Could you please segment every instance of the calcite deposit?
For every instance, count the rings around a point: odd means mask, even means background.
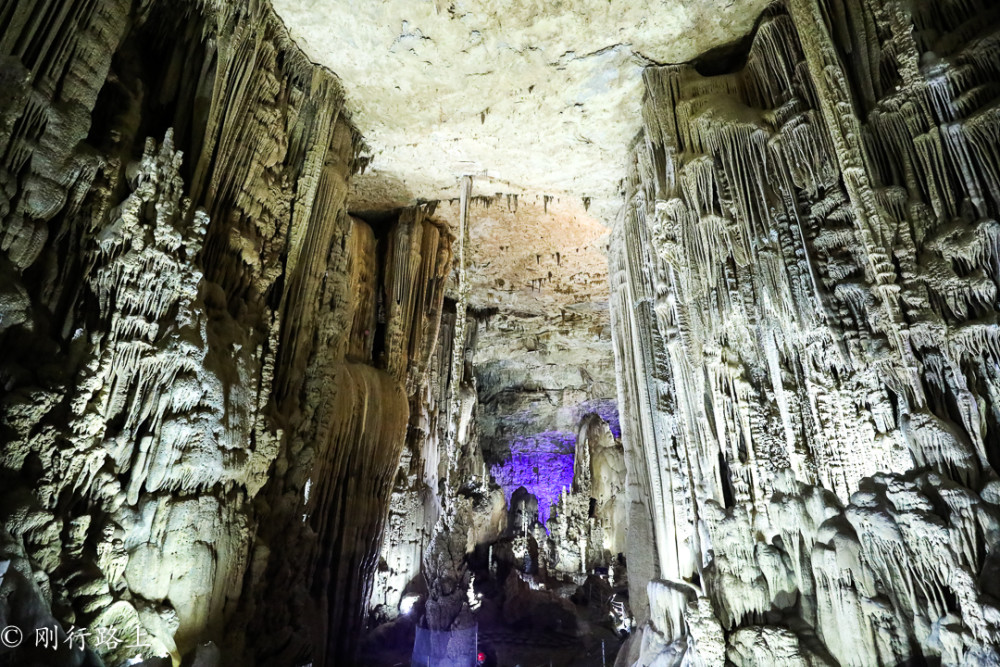
[[[374,665],[487,665],[752,666],[1000,665],[1000,7],[988,0],[566,1],[343,2],[186,0],[0,0],[0,666],[280,667]]]
[[[653,549],[657,557],[629,570],[632,597],[650,600],[638,663],[716,660],[722,652],[733,665],[797,665],[994,664],[1000,619],[992,581],[997,538],[998,338],[997,152],[998,11],[983,4],[864,2],[822,3],[794,0],[764,12],[741,67],[710,74],[685,64],[645,70],[644,128],[633,150],[623,207],[611,240],[612,306],[626,451],[639,478],[628,530],[650,513],[652,533],[627,543],[629,555]],[[670,592],[685,584],[692,585],[684,598]],[[703,628],[718,621],[725,635]]]
[[[305,61],[269,8],[202,4],[55,2],[4,4],[2,223],[3,311],[0,506],[4,515],[0,554],[5,567],[0,620],[29,632],[54,619],[60,640],[75,628],[146,637],[141,645],[91,641],[58,657],[38,653],[32,637],[8,656],[12,664],[120,664],[137,656],[177,663],[210,643],[225,650],[227,664],[296,664],[304,657],[331,664],[350,660],[370,595],[390,491],[410,420],[424,406],[450,266],[451,233],[416,207],[371,224],[347,214],[348,177],[358,168],[361,139],[343,113],[342,90],[336,78]]]

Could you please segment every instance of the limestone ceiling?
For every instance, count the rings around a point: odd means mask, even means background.
[[[355,182],[354,205],[402,205],[416,199],[448,199],[456,195],[459,175],[474,174],[479,194],[530,192],[590,197],[597,203],[614,195],[622,175],[623,151],[640,127],[641,67],[650,62],[682,62],[745,35],[768,0],[273,0],[274,7],[309,58],[335,71],[344,82],[350,111],[372,150],[372,167]]]

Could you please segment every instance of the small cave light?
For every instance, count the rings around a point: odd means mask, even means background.
[[[418,595],[411,594],[403,597],[400,603],[400,612],[403,614],[409,615],[419,599]]]

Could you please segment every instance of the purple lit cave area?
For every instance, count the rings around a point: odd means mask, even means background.
[[[580,423],[588,414],[595,414],[608,424],[613,436],[617,440],[621,438],[621,428],[619,412],[616,400],[611,398],[600,398],[586,401],[580,404],[574,409]]]
[[[503,489],[509,507],[512,494],[522,486],[538,499],[539,520],[544,526],[549,519],[551,508],[557,503],[563,488],[572,486],[576,445],[576,434],[564,431],[548,431],[526,436],[518,436],[511,444],[511,459],[493,466],[491,472],[497,484]]]

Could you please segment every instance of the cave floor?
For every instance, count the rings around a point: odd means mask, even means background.
[[[619,638],[605,631],[582,637],[573,637],[549,633],[519,632],[483,632],[480,636],[480,650],[495,660],[494,664],[500,667],[519,665],[523,667],[588,667],[613,665],[620,645]],[[602,639],[604,643],[604,656],[602,660]]]
[[[480,632],[478,649],[487,655],[487,667],[601,667],[613,665],[622,642],[608,630],[601,628],[597,632],[583,637],[547,632],[504,630]],[[370,652],[363,657],[360,664],[366,667],[409,667],[411,663],[411,650],[402,646],[385,646],[380,650]]]
[[[612,665],[624,640],[618,637],[607,622],[594,613],[592,608],[578,607],[576,618],[568,618],[565,627],[572,625],[573,629],[564,631],[547,623],[534,614],[531,620],[513,625],[501,622],[490,612],[488,603],[476,615],[479,629],[478,650],[486,655],[487,667],[602,667]],[[397,667],[410,665],[415,631],[414,618],[403,616],[381,627],[366,639],[360,664],[366,667]],[[531,611],[541,612],[540,608]]]

